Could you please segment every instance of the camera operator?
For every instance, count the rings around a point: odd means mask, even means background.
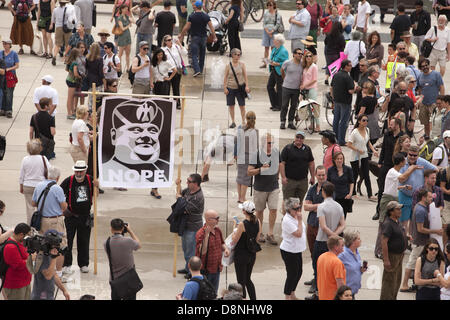
[[[67,233],[67,250],[64,257],[63,274],[71,274],[73,240],[76,233],[77,237],[77,261],[80,268],[81,272],[85,273],[89,272],[89,246],[92,222],[90,213],[91,211],[94,187],[94,182],[92,176],[86,174],[88,166],[85,161],[81,160],[76,162],[73,168],[74,174],[67,178],[60,184],[65,194],[68,207],[64,213],[65,217],[65,225]]]
[[[135,266],[133,252],[141,248],[140,241],[134,233],[130,226],[121,219],[118,218],[111,220],[111,230],[112,236],[110,237],[111,269],[113,273],[114,279],[116,279],[130,270]],[[120,297],[111,288],[111,300],[136,300],[136,294],[124,297]],[[130,235],[131,238],[123,236],[127,231]],[[104,246],[106,252],[107,252],[106,245],[107,241],[105,241]]]
[[[31,300],[54,300],[55,298],[54,294],[55,288],[55,284],[62,292],[66,300],[70,300],[70,296],[67,290],[64,286],[61,280],[56,273],[56,260],[60,254],[58,248],[59,247],[52,247],[48,253],[42,251],[36,252],[28,256],[27,263],[27,268],[30,273],[34,275],[34,281],[31,296]],[[43,235],[46,237],[55,234],[59,236],[57,231],[53,230],[49,230]]]
[[[24,239],[31,230],[30,226],[24,223],[19,223],[15,228],[12,236],[8,239],[3,252],[4,256],[4,260],[8,267],[3,282],[3,292],[7,300],[29,300],[31,292],[31,275],[27,269],[26,265],[26,261],[28,257],[28,253],[23,243]]]

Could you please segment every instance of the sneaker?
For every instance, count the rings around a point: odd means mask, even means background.
[[[280,129],[286,129],[285,123],[281,123],[280,125]]]
[[[319,300],[319,297],[315,294],[311,295],[313,296],[305,297],[305,300]]]
[[[3,110],[0,110],[0,116],[5,116],[6,114],[7,113]]]
[[[274,235],[267,235],[266,238],[266,240],[269,244],[274,245],[278,245],[278,242],[275,240]]]
[[[209,177],[207,173],[202,179],[202,182],[208,182],[209,181]]]
[[[297,130],[297,129],[293,123],[289,123],[288,126],[289,129]]]
[[[193,75],[193,77],[197,77],[197,76],[201,75],[201,72],[195,72]]]
[[[63,275],[70,275],[74,273],[74,271],[73,269],[72,271],[70,266],[65,266],[67,267],[63,267],[62,270]]]
[[[181,269],[177,270],[177,273],[180,274],[188,274],[188,271],[187,270],[183,268],[184,269]]]
[[[372,220],[379,220],[380,217],[379,212],[376,212],[374,216],[373,215]]]
[[[313,282],[313,279],[309,281],[305,281],[304,284],[304,285],[311,286],[312,286]]]
[[[56,64],[56,57],[52,57],[52,65],[55,66]]]
[[[61,282],[64,283],[66,283],[73,282],[73,278],[70,277],[66,275],[63,275],[62,279],[61,277]]]
[[[235,128],[236,126],[237,125],[233,122],[230,126],[229,128]]]
[[[89,270],[88,266],[84,266],[80,268],[80,271],[83,273],[88,273],[89,271]]]
[[[6,117],[8,118],[12,118],[13,116],[12,117],[12,113],[13,112],[9,111],[7,112],[6,113]]]
[[[258,241],[258,242],[263,243],[265,242],[265,238],[263,233],[261,233],[259,238]]]

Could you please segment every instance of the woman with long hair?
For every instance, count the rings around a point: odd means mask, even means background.
[[[376,89],[372,81],[367,81],[363,83],[362,90],[362,98],[357,106],[358,116],[363,114],[367,115],[368,119],[368,127],[370,131],[370,142],[373,146],[381,136],[381,132],[379,128],[378,121],[379,116],[378,107],[378,101],[376,97]]]
[[[84,105],[85,95],[80,92],[81,91],[88,91],[89,89],[86,76],[87,76],[86,63],[86,56],[88,52],[85,43],[80,41],[77,45],[76,48],[79,50],[80,54],[77,58],[76,60],[77,64],[77,70],[82,79],[81,84],[77,89],[75,93],[74,100],[74,109],[76,109],[78,105],[78,99],[80,99],[80,105]]]
[[[269,57],[269,48],[273,49],[274,45],[273,40],[274,42],[274,35],[278,33],[278,29],[280,25],[281,21],[281,16],[277,12],[277,5],[275,1],[269,0],[266,4],[268,10],[264,12],[263,23],[263,27],[262,46],[264,46],[264,54],[263,63],[259,68],[266,68],[267,66],[266,62]]]
[[[55,0],[39,0],[37,15],[37,20],[38,22],[37,27],[42,33],[43,48],[44,52],[41,56],[48,59],[52,59],[53,45],[52,36],[53,30],[50,29],[51,23],[52,13],[55,7]]]
[[[339,287],[336,293],[334,300],[353,300],[352,289],[349,287],[345,285],[343,285]]]
[[[100,47],[97,41],[90,45],[89,53],[87,54],[86,61],[87,83],[89,90],[92,90],[92,84],[95,83],[96,85],[96,90],[102,91],[106,81],[103,70],[103,60],[100,54]],[[89,100],[89,107],[91,110],[92,104],[92,95],[90,95]],[[99,101],[99,99],[96,100]]]
[[[340,56],[340,52],[343,52],[346,44],[345,39],[342,33],[342,25],[338,22],[333,22],[331,30],[327,35],[324,41],[325,45],[325,55],[327,66],[326,73],[326,77],[325,84],[328,85],[329,71],[328,66],[337,60]]]
[[[170,95],[170,83],[172,79],[173,79],[177,72],[176,66],[172,65],[167,59],[164,49],[158,48],[153,54],[151,61],[151,72],[150,74],[151,78],[151,82],[154,83],[154,94],[159,95]]]
[[[352,212],[352,206],[353,204],[352,197],[354,189],[354,181],[352,168],[346,165],[345,164],[345,158],[343,153],[339,151],[333,154],[333,166],[328,169],[327,174],[327,180],[340,188],[335,188],[335,201],[341,205],[343,209],[345,219],[348,212]]]
[[[398,138],[394,148],[393,156],[394,155],[398,153],[399,153],[403,154],[405,158],[407,157],[409,149],[411,145],[411,139],[408,135],[404,134]]]
[[[307,99],[317,100],[317,93],[318,81],[317,83],[318,75],[318,68],[314,61],[314,57],[312,53],[306,50],[305,51],[302,60],[303,74],[302,79],[302,83],[299,90],[308,90]],[[315,112],[313,113],[315,124],[315,132],[320,132],[320,108],[317,104],[314,109]]]
[[[117,45],[119,48],[118,54],[120,61],[123,61],[122,58],[124,51],[126,55],[126,70],[129,70],[130,64],[131,40],[131,35],[130,30],[131,26],[134,21],[132,15],[130,17],[129,11],[129,7],[124,4],[119,9],[119,16],[117,20],[117,23],[122,31],[122,33],[118,36],[117,41]]]
[[[256,300],[256,294],[255,287],[251,279],[252,270],[256,260],[256,253],[260,248],[256,241],[258,239],[262,229],[260,221],[257,218],[255,214],[255,204],[251,201],[245,201],[242,205],[242,212],[245,218],[244,220],[237,225],[237,231],[233,233],[232,239],[232,243],[235,244],[234,255],[234,262],[237,281],[244,289],[243,294],[243,298],[246,299],[246,292],[248,292],[249,298],[251,300]]]
[[[237,174],[236,178],[238,197],[238,203],[244,203],[246,196],[247,188],[251,185],[252,179],[247,173],[249,163],[250,159],[250,155],[258,150],[258,131],[255,127],[256,119],[256,114],[252,111],[248,111],[245,116],[247,122],[243,125],[238,127],[237,134],[237,139],[235,157],[237,164]]]
[[[241,50],[241,44],[239,36],[239,23],[242,22],[241,17],[242,0],[231,0],[231,6],[229,9],[228,16],[224,24],[228,27],[228,39],[230,51],[230,57],[231,55],[231,50],[235,48]]]
[[[132,8],[132,1],[130,0],[115,0],[114,3],[112,11],[112,15],[110,20],[111,24],[114,20],[116,26],[118,23],[118,19],[120,15],[120,7],[124,5],[128,7],[129,8],[128,12],[128,16],[132,15],[131,14]],[[116,47],[118,46],[117,39],[118,39],[118,35],[114,35],[114,42]]]
[[[364,114],[358,116],[355,126],[346,145],[348,147],[352,150],[351,161],[350,161],[353,171],[354,184],[356,182],[360,172],[361,174],[366,186],[369,201],[377,202],[377,197],[372,195],[372,191],[369,173],[369,162],[368,147],[372,150],[373,154],[378,158],[378,153],[370,142],[370,131],[368,127],[368,116]],[[356,194],[355,190],[353,193]],[[360,194],[362,194],[359,189]]]
[[[366,59],[368,62],[369,66],[376,65],[380,67],[382,66],[382,62],[384,57],[384,48],[381,42],[380,34],[375,30],[368,36],[367,43],[368,47],[366,55]]]
[[[68,57],[66,61],[66,70],[68,71],[68,75],[66,79],[66,83],[68,87],[67,104],[67,119],[75,120],[75,111],[74,102],[75,92],[81,83],[81,77],[78,71],[78,66],[77,59],[81,53],[78,49],[74,48],[70,52]]]
[[[418,287],[416,295],[416,300],[440,300],[440,279],[434,274],[437,269],[441,275],[445,273],[445,258],[438,241],[434,238],[430,238],[424,247],[421,254],[417,259],[414,274],[414,282]]]

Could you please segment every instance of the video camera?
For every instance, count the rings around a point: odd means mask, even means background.
[[[58,254],[63,255],[65,254],[66,248],[61,248],[62,237],[55,231],[49,231],[45,236],[39,235],[35,235],[31,237],[24,238],[24,246],[27,247],[27,252],[30,254],[37,252],[37,253],[41,252],[45,255],[50,255],[50,251],[54,248],[58,249]]]
[[[128,227],[127,229],[128,225],[128,223],[124,222],[123,224],[123,228],[124,228],[122,232],[122,235],[126,235],[124,234],[128,232]]]

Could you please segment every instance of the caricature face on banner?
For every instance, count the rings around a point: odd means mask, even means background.
[[[168,187],[172,184],[174,147],[175,111],[175,102],[168,99],[157,98],[139,99],[120,97],[106,97],[103,101],[99,132],[99,174],[100,184],[105,187],[144,188]]]

